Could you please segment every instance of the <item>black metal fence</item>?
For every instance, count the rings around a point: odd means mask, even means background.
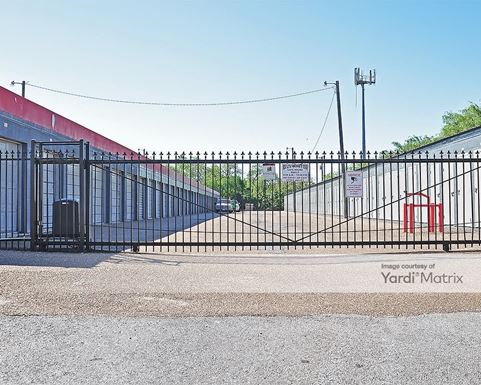
[[[9,153],[0,155],[0,248],[64,249],[110,251],[133,250],[198,252],[216,250],[289,249],[323,247],[354,247],[431,248],[472,247],[481,243],[481,210],[479,153],[414,153],[406,154],[384,153],[351,154],[327,153],[194,153],[111,154],[95,152],[82,142],[32,143],[33,154]]]
[[[30,247],[29,234],[30,229],[28,220],[29,212],[28,206],[27,179],[29,163],[30,159],[27,153],[16,151],[0,151],[0,248],[5,249],[25,249]]]

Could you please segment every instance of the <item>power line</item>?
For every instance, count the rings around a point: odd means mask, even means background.
[[[218,102],[206,103],[169,103],[146,101],[129,100],[109,98],[99,97],[81,94],[55,89],[26,82],[26,84],[31,87],[51,92],[65,95],[94,100],[117,103],[142,105],[163,106],[192,107],[215,106],[237,105],[242,104],[246,104],[266,102],[303,96],[320,92],[331,89],[334,87],[328,87],[317,89],[285,95],[267,98],[253,99],[237,101]]]
[[[311,152],[312,154],[316,148],[323,133],[327,123],[331,109],[333,104],[334,98],[336,94],[334,91],[333,93],[329,107],[325,117],[323,125],[319,135]]]

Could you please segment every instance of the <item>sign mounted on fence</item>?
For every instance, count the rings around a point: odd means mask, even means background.
[[[345,176],[345,196],[355,198],[363,198],[363,178],[362,171],[346,171]]]
[[[309,164],[305,163],[283,163],[282,166],[282,181],[303,182],[309,182]]]
[[[271,181],[276,179],[275,163],[264,163],[262,166],[262,177],[264,181]]]

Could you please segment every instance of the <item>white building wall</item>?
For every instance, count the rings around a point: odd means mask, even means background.
[[[431,203],[443,203],[444,223],[455,225],[479,226],[481,201],[479,180],[480,166],[478,161],[463,163],[437,163],[433,162],[425,163],[389,163],[374,165],[363,170],[363,198],[347,198],[349,217],[362,216],[366,218],[379,218],[397,221],[403,220],[403,204],[408,203],[426,203],[425,199],[417,196],[406,198],[407,193],[420,192],[428,195],[431,199]],[[334,178],[293,194],[288,195],[285,199],[285,211],[307,212],[339,216],[344,214],[343,183],[342,178]],[[427,222],[427,209],[415,209],[415,222]]]

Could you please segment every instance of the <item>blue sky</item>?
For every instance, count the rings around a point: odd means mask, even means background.
[[[361,128],[360,89],[357,106],[353,75],[354,67],[377,70],[379,83],[366,89],[368,149],[382,149],[413,134],[432,134],[438,131],[444,111],[461,109],[471,101],[481,102],[481,81],[478,16],[481,12],[481,1],[328,2],[318,1],[198,1],[192,2],[170,1],[0,1],[2,16],[0,42],[2,57],[0,68],[0,85],[7,86],[11,80],[26,80],[49,87],[105,97],[166,102],[211,102],[268,97],[321,87],[324,81],[340,80],[346,148],[351,151],[360,149]],[[77,99],[28,88],[27,97],[134,149],[142,148],[158,151],[250,151],[285,151],[287,146],[302,150],[311,150],[320,131],[332,94],[325,92],[277,102],[236,106],[193,108],[133,106]],[[317,150],[338,150],[337,123],[334,107]]]

